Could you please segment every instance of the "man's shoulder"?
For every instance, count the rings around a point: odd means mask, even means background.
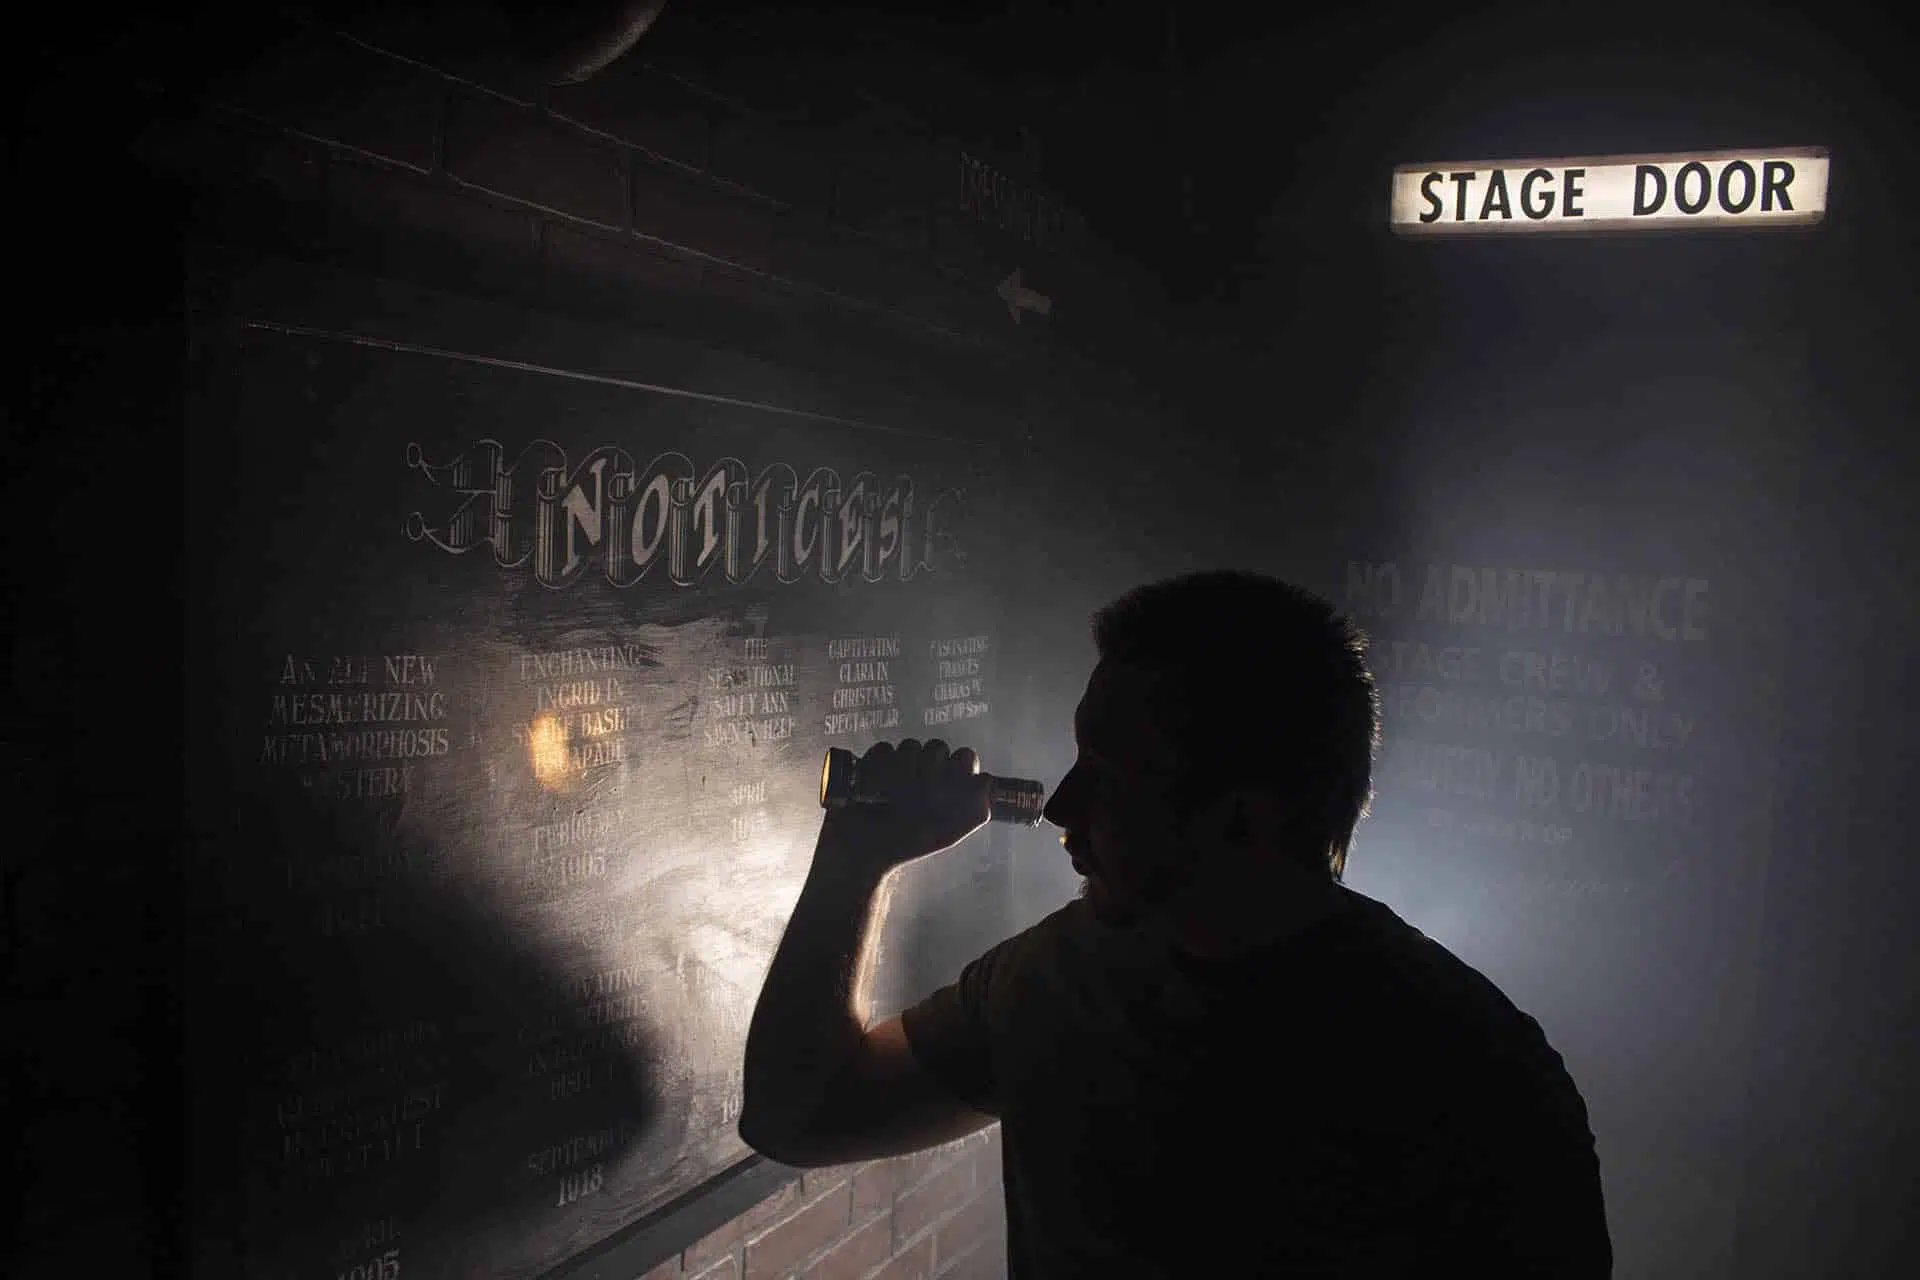
[[[1498,1039],[1539,1034],[1539,1025],[1513,1002],[1494,980],[1385,905],[1364,897],[1356,914],[1355,947],[1368,961],[1344,969],[1356,983],[1374,988],[1366,993],[1401,1011],[1446,1028],[1453,1037],[1472,1037],[1475,1032]]]
[[[1022,963],[1036,956],[1053,956],[1065,949],[1083,947],[1090,938],[1092,921],[1087,905],[1083,900],[1075,899],[1051,911],[988,949],[980,959],[999,967]]]
[[[1055,909],[992,946],[963,968],[958,984],[982,1007],[997,1017],[1011,1016],[1016,1008],[1031,1008],[1035,999],[1045,1003],[1080,998],[1089,988],[1107,980],[1101,976],[1123,959],[1115,951],[1107,931],[1095,919],[1088,904],[1078,898]]]

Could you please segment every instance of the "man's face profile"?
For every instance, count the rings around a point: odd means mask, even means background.
[[[1177,691],[1165,676],[1141,669],[1101,663],[1094,672],[1075,714],[1076,761],[1048,801],[1044,817],[1061,829],[1061,842],[1083,880],[1081,894],[1101,921],[1117,925],[1133,924],[1162,904],[1183,879],[1184,862],[1174,793],[1180,762],[1178,747],[1166,727]]]

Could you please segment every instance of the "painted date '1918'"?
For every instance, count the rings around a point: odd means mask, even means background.
[[[559,1186],[559,1195],[556,1207],[565,1207],[585,1195],[599,1193],[604,1189],[604,1170],[602,1164],[597,1163],[578,1173],[562,1175]]]

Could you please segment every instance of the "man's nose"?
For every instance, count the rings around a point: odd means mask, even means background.
[[[1070,768],[1049,797],[1042,811],[1043,820],[1053,825],[1064,828],[1076,825],[1075,818],[1077,813],[1078,783],[1075,770]]]

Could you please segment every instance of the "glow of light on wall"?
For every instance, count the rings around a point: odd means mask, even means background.
[[[1826,208],[1828,156],[1822,147],[1406,165],[1392,172],[1389,224],[1401,236],[1494,235],[1591,231],[1669,231],[1700,228],[1807,226],[1821,221]]]
[[[550,712],[543,712],[535,718],[529,727],[527,738],[531,765],[536,779],[549,789],[559,789],[567,779],[569,771],[569,739],[564,720]]]

